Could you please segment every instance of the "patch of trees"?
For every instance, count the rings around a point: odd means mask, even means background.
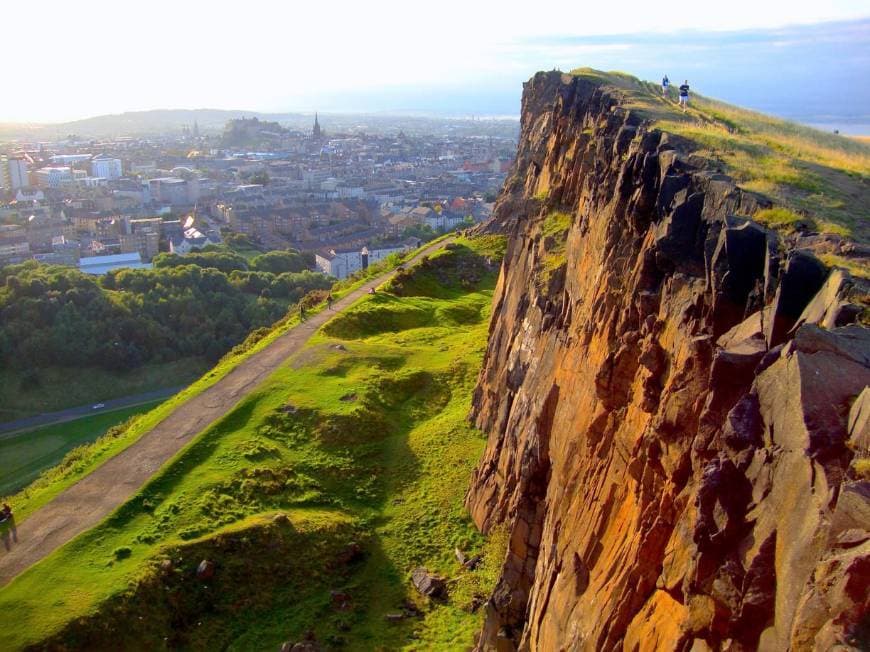
[[[402,234],[402,238],[415,237],[419,238],[423,242],[427,242],[432,240],[438,236],[438,234],[432,227],[427,224],[415,224],[406,227]]]
[[[303,254],[295,250],[273,251],[255,256],[249,260],[239,254],[215,248],[190,253],[185,255],[171,254],[158,254],[153,260],[154,268],[170,268],[188,265],[194,265],[204,268],[214,268],[226,274],[236,271],[266,272],[275,274],[304,272],[314,265],[314,254],[307,253]]]
[[[268,185],[270,181],[270,177],[266,171],[261,171],[263,172],[258,172],[251,175],[246,179],[247,183],[263,185],[263,186]]]
[[[437,230],[425,223],[423,224],[416,224],[407,226],[402,233],[402,238],[414,237],[418,238],[423,242],[429,242],[445,232],[442,230]],[[475,222],[473,216],[467,215],[460,224],[454,227],[454,230],[457,230],[474,226]]]
[[[249,249],[247,250],[257,249],[257,245],[245,234],[235,232],[222,227],[221,232],[223,240],[223,246],[230,249]],[[209,245],[203,249],[209,250],[215,245]]]
[[[250,262],[249,267],[252,271],[270,272],[275,274],[279,274],[287,272],[300,272],[309,269],[315,265],[314,254],[310,253],[303,253],[293,250],[287,250],[285,251],[272,251],[253,257]]]
[[[227,274],[237,270],[247,270],[247,262],[244,257],[234,253],[223,251],[215,251],[205,252],[195,251],[185,255],[163,253],[156,255],[152,262],[155,269],[166,269],[192,265],[203,268],[212,268]]]
[[[129,369],[149,362],[160,362],[201,355],[215,361],[255,329],[268,326],[285,315],[289,307],[310,291],[330,288],[331,282],[326,276],[306,270],[272,272],[237,264],[236,255],[202,253],[182,258],[184,265],[174,257],[150,270],[121,269],[96,278],[67,267],[42,265],[33,261],[0,269],[0,364],[24,370],[49,366],[98,366],[113,370]],[[270,257],[261,266],[276,270],[295,268],[288,257]]]

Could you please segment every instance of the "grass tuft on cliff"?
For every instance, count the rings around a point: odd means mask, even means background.
[[[730,175],[743,188],[768,197],[775,205],[796,215],[798,220],[782,220],[774,213],[764,213],[754,216],[757,220],[789,232],[799,220],[807,229],[850,237],[862,243],[870,243],[870,222],[867,211],[870,201],[870,145],[858,140],[824,132],[692,93],[688,111],[684,112],[677,105],[676,88],[672,86],[670,98],[662,98],[660,84],[640,80],[624,73],[580,68],[570,73],[609,89],[620,96],[625,107],[638,112],[660,130],[679,137],[681,149],[687,149],[695,161]],[[703,80],[689,79],[690,85],[702,85]]]
[[[462,503],[467,480],[486,442],[466,420],[486,341],[489,309],[504,240],[489,238],[460,239],[332,319],[303,349],[222,419],[204,431],[110,517],[0,589],[0,609],[5,614],[0,649],[16,649],[35,644],[91,648],[277,649],[284,640],[300,641],[310,629],[324,647],[355,649],[469,649],[482,614],[471,607],[492,589],[507,540],[497,533],[487,540],[472,526]],[[431,602],[416,595],[407,576],[418,565],[451,579],[449,600]],[[484,557],[475,571],[463,570],[454,557],[454,548]],[[214,578],[197,578],[196,567],[203,558],[214,563]]]
[[[559,211],[552,211],[546,215],[540,224],[540,235],[542,240],[543,254],[540,268],[536,274],[536,281],[541,286],[546,286],[554,276],[567,264],[566,249],[566,239],[574,218],[570,214]]]

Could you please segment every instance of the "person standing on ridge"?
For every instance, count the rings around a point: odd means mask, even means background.
[[[669,84],[670,84],[668,77],[665,75],[662,80],[661,87],[662,85],[662,93],[663,97],[667,97],[668,95]]]
[[[689,101],[689,89],[688,80],[685,80],[683,84],[679,88],[679,105],[683,108],[684,112],[687,109]]]
[[[11,542],[17,543],[17,528],[15,522],[14,515],[10,506],[4,503],[0,512],[0,536],[7,551],[11,550]]]

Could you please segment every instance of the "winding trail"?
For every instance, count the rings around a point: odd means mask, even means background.
[[[18,543],[13,543],[10,553],[0,548],[0,587],[81,533],[97,524],[137,491],[173,456],[208,426],[225,415],[241,400],[258,386],[290,356],[300,350],[320,326],[396,273],[392,270],[369,281],[333,304],[333,310],[326,309],[291,329],[260,351],[243,361],[217,382],[181,405],[151,430],[143,435],[134,443],[57,496],[17,526]],[[451,237],[425,248],[405,264],[413,264],[452,241]]]

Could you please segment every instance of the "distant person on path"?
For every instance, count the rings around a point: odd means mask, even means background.
[[[332,311],[333,301],[333,297],[330,292],[330,294],[328,294],[327,299],[328,309]]]
[[[679,103],[685,112],[686,108],[687,109],[689,101],[689,89],[688,80],[685,80],[683,84],[679,88]]]
[[[0,536],[2,536],[3,544],[7,551],[11,550],[11,542],[17,543],[17,529],[11,507],[5,503],[0,510]]]
[[[306,320],[306,316],[305,307],[302,305],[300,305],[300,321],[303,322]]]
[[[663,97],[667,97],[670,83],[668,78],[666,74],[662,80],[662,93]]]

